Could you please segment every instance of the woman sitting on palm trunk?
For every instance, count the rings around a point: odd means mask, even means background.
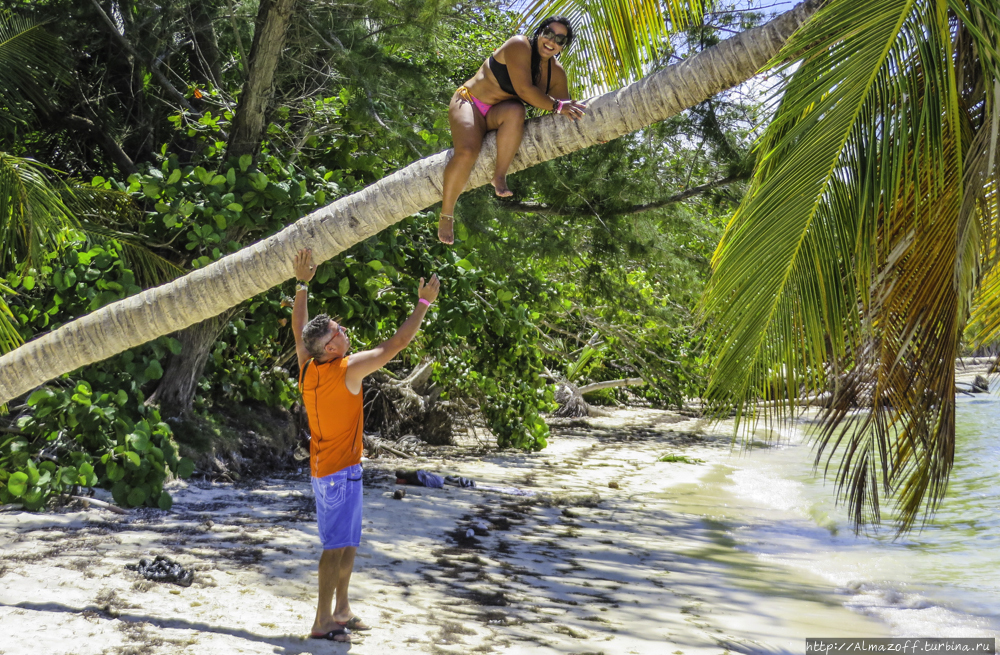
[[[442,208],[439,225],[439,239],[445,243],[454,243],[453,216],[455,202],[467,183],[480,151],[485,133],[496,129],[497,154],[493,185],[498,196],[505,197],[512,195],[506,183],[506,173],[521,142],[524,128],[525,103],[546,110],[554,111],[574,121],[583,116],[586,105],[569,99],[567,74],[555,57],[572,42],[572,29],[567,18],[557,16],[546,19],[536,29],[530,39],[524,35],[517,35],[509,39],[483,63],[477,74],[456,91],[449,105],[449,116],[454,152],[445,169]]]

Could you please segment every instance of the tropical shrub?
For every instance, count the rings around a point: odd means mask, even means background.
[[[0,443],[0,503],[19,502],[28,510],[39,510],[56,495],[78,493],[78,488],[99,487],[110,489],[116,501],[125,506],[148,506],[169,509],[172,501],[162,484],[171,475],[187,477],[194,471],[193,461],[179,457],[169,426],[161,421],[157,410],[144,404],[146,388],[163,374],[161,361],[180,346],[172,337],[163,338],[123,353],[103,363],[68,374],[29,395],[24,406],[13,408],[17,433]],[[91,246],[77,239],[66,250],[46,254],[42,266],[8,275],[7,283],[15,293],[6,298],[22,337],[27,340],[94,309],[138,292],[135,277],[122,258],[121,247],[113,241]]]

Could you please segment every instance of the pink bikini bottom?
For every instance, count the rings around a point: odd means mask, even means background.
[[[487,104],[483,102],[471,94],[468,88],[463,86],[458,89],[459,96],[464,100],[472,103],[481,114],[481,115],[485,117],[493,105]]]

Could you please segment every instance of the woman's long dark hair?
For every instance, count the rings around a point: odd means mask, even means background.
[[[568,39],[564,49],[569,47],[573,39],[573,29],[568,18],[561,16],[553,16],[542,21],[534,31],[530,41],[532,53],[531,58],[531,68],[532,82],[537,85],[540,79],[540,65],[541,57],[539,52],[537,43],[539,35],[552,23],[559,23],[566,27]]]

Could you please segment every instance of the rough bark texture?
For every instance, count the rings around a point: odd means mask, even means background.
[[[266,125],[265,116],[267,108],[273,98],[274,74],[283,49],[292,10],[295,0],[263,0],[260,5],[250,56],[248,78],[243,87],[234,117],[226,157],[237,157],[247,154],[255,156],[259,150]]]
[[[183,416],[191,409],[197,384],[218,335],[228,320],[229,312],[225,312],[223,316],[211,318],[179,332],[177,338],[182,348],[181,353],[170,357],[163,376],[156,389],[147,402],[151,404],[157,404],[164,416]]]
[[[321,262],[440,200],[443,170],[450,154],[448,150],[415,163],[360,191],[308,215],[277,234],[174,281],[107,306],[28,343],[0,358],[0,403],[8,401],[57,376],[205,320],[293,277],[293,256],[300,248],[311,247],[315,261]],[[779,52],[786,39],[812,15],[820,3],[810,0],[760,27],[747,31],[620,90],[590,100],[587,116],[575,123],[555,114],[530,121],[511,171],[516,171],[649,126],[749,79]],[[489,134],[467,188],[475,188],[491,181],[496,150],[494,134]]]
[[[552,415],[559,418],[609,416],[609,411],[591,405],[584,400],[582,389],[569,382],[560,382],[556,387],[554,398],[559,407]]]

